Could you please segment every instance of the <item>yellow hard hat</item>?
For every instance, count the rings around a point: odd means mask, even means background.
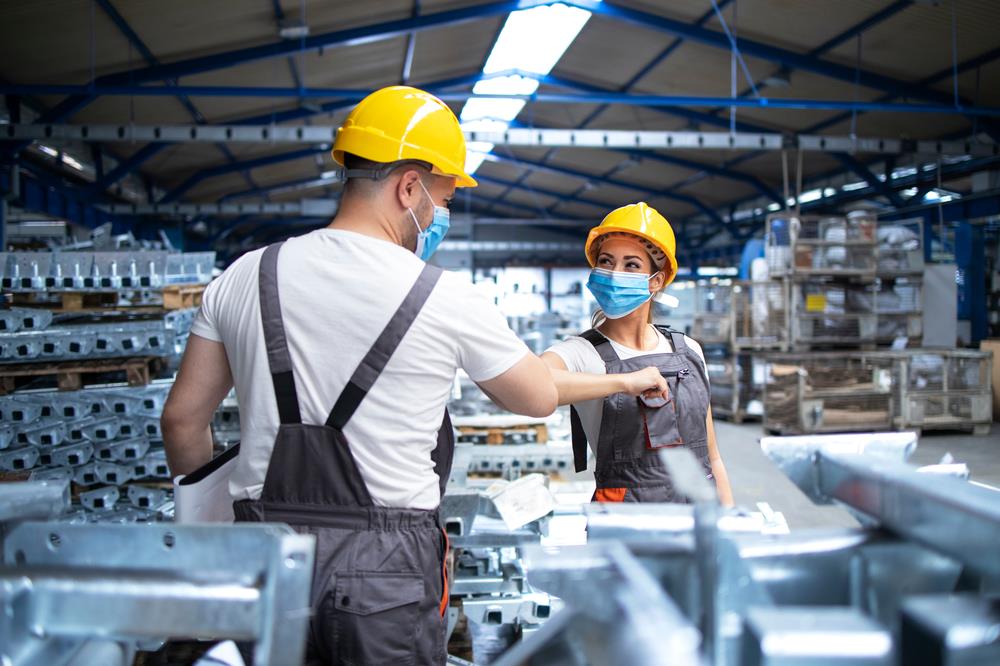
[[[458,120],[449,107],[436,97],[424,91],[409,86],[389,86],[369,94],[352,110],[337,133],[332,152],[333,159],[344,167],[344,154],[348,153],[379,163],[391,163],[403,160],[418,160],[431,164],[433,173],[456,178],[456,187],[476,187],[476,181],[465,172],[466,142]]]
[[[585,247],[586,256],[591,267],[595,266],[600,245],[599,239],[611,233],[624,233],[635,236],[649,245],[651,250],[659,250],[665,257],[665,262],[662,268],[665,278],[665,286],[673,281],[677,273],[676,240],[671,224],[657,211],[644,202],[639,202],[621,207],[609,213],[598,226],[590,230]]]

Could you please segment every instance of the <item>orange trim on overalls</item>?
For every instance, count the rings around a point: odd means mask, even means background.
[[[444,529],[441,530],[445,541],[445,546],[443,558],[442,569],[443,591],[440,606],[440,613],[442,618],[446,615],[449,599],[449,592],[448,569],[447,561],[450,550],[450,542]]]
[[[625,488],[601,488],[596,490],[592,501],[597,502],[623,502],[627,489]]]

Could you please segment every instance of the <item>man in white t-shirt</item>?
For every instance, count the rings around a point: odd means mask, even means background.
[[[357,106],[338,133],[332,155],[346,170],[347,181],[338,214],[329,227],[241,257],[208,287],[162,419],[165,444],[173,474],[188,474],[211,459],[210,424],[214,410],[234,384],[241,409],[241,449],[230,487],[237,520],[280,521],[318,537],[306,663],[443,663],[447,582],[443,577],[444,540],[435,515],[448,474],[453,436],[445,408],[456,371],[461,367],[503,408],[526,415],[545,416],[555,410],[557,395],[549,370],[511,331],[499,310],[463,278],[424,263],[447,230],[448,204],[456,187],[476,185],[464,171],[465,141],[455,116],[437,97],[400,85],[375,92]]]

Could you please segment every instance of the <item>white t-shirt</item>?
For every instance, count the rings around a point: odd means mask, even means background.
[[[476,382],[493,379],[513,366],[530,351],[509,327],[500,310],[461,275],[445,271],[385,369],[344,429],[354,459],[376,505],[430,510],[438,507],[440,491],[431,455],[457,369],[462,368]],[[277,268],[280,302],[303,424],[323,424],[347,381],[414,283],[424,265],[412,252],[389,242],[342,230],[323,229],[286,241],[279,255]],[[259,307],[258,272],[262,249],[241,257],[207,287],[191,333],[225,344],[241,412],[241,452],[229,489],[234,499],[259,499],[279,423],[277,406],[267,360]]]
[[[558,355],[570,371],[597,374],[606,374],[606,365],[591,342],[579,336],[572,336],[553,345],[547,350]],[[603,399],[594,399],[574,404],[587,437],[591,450],[596,453],[602,419]],[[657,346],[651,351],[637,350],[608,339],[619,359],[627,359],[654,353],[672,353],[674,349],[670,339],[654,328],[658,338]],[[685,340],[687,346],[702,360],[703,368],[705,364],[704,353],[699,343],[687,336]]]

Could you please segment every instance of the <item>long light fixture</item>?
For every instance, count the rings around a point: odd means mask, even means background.
[[[512,12],[508,17],[484,65],[483,73],[487,75],[513,70],[541,76],[548,75],[590,18],[592,12],[561,4],[553,4]],[[525,99],[495,97],[483,98],[473,97],[466,101],[460,114],[463,129],[467,131],[503,132],[524,108]],[[539,84],[536,79],[518,75],[510,75],[480,80],[473,88],[473,92],[482,95],[530,95],[536,92]],[[466,173],[474,173],[494,148],[494,143],[482,141],[469,142],[466,163]]]

